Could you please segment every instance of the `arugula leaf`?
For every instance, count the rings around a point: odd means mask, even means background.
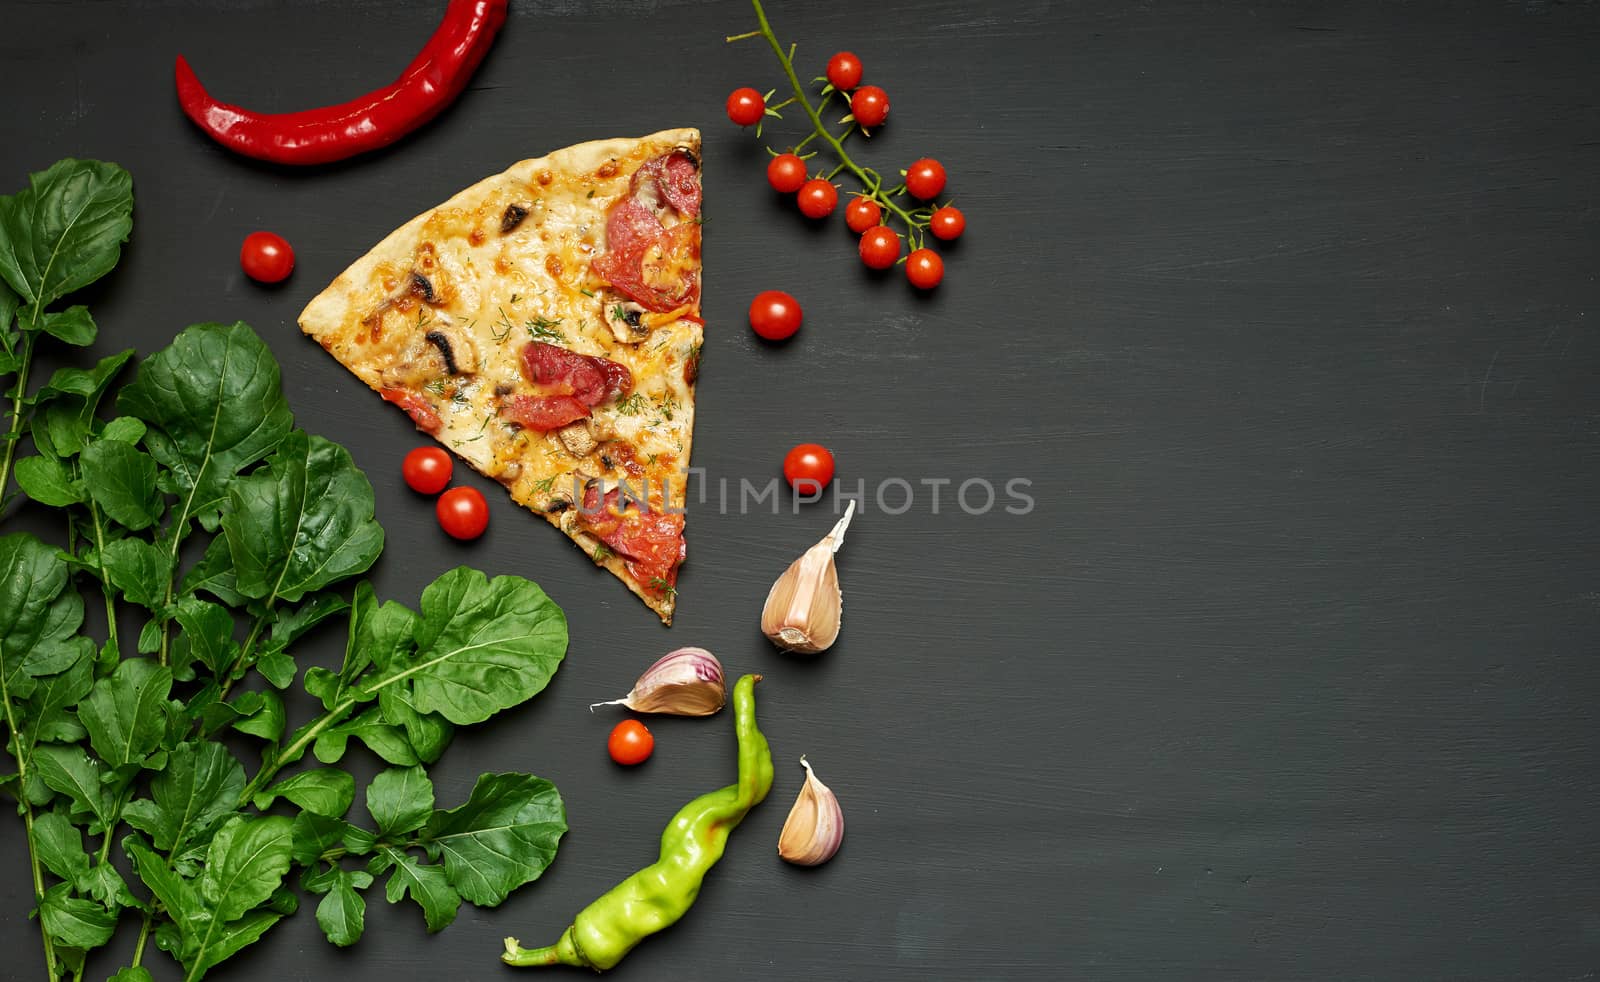
[[[379,692],[380,712],[384,721],[401,727],[405,732],[407,740],[421,762],[430,764],[436,761],[453,737],[454,727],[439,714],[419,712],[413,703],[410,687],[403,685],[390,685]]]
[[[222,523],[233,558],[239,591],[248,597],[266,600],[269,605],[281,598],[290,602],[369,568],[383,548],[383,531],[374,519],[374,495],[370,484],[343,447],[296,429],[283,440],[264,468],[233,483],[230,493],[231,506]]]
[[[93,343],[97,334],[97,327],[86,307],[79,305],[74,305],[63,311],[52,312],[44,314],[40,323],[44,332],[70,345],[84,347]]]
[[[40,454],[50,457],[67,457],[80,452],[93,427],[96,411],[107,389],[133,355],[130,349],[101,359],[93,369],[60,368],[33,397],[36,408],[31,424],[31,431]]]
[[[239,646],[233,639],[235,625],[233,617],[226,608],[191,596],[186,596],[177,603],[174,617],[180,629],[173,658],[174,662],[196,658],[215,676],[220,677],[227,673],[239,654]],[[158,583],[167,583],[168,579],[160,579]]]
[[[232,557],[225,538],[220,536],[210,542],[201,561],[182,578],[179,588],[181,594],[190,594],[203,591],[211,594],[224,603],[234,607],[243,607],[247,601],[237,590],[237,578],[234,571]]]
[[[117,417],[106,423],[100,434],[102,439],[111,440],[132,444],[137,444],[148,430],[143,422],[133,417],[122,416]]]
[[[71,885],[63,883],[46,890],[40,904],[38,914],[44,929],[60,944],[86,950],[105,944],[115,931],[117,916],[98,903],[85,899],[71,896]]]
[[[83,602],[78,593],[70,585],[44,609],[34,633],[20,632],[4,639],[7,649],[26,651],[20,659],[14,660],[18,674],[6,676],[7,691],[13,694],[26,695],[31,693],[39,678],[64,671],[93,648],[93,643],[76,632],[83,619]]]
[[[188,979],[197,980],[209,970],[256,941],[285,915],[281,911],[263,909],[250,912],[238,919],[225,924],[212,920],[205,925],[204,932],[193,941],[194,953],[188,962],[189,972]]]
[[[342,688],[339,676],[325,668],[315,666],[307,669],[303,678],[303,687],[307,693],[315,697],[321,701],[325,710],[333,711],[339,702]]]
[[[334,818],[342,817],[349,809],[354,799],[355,783],[353,776],[345,771],[332,768],[320,768],[303,772],[276,783],[254,797],[255,806],[264,811],[279,797],[286,798],[304,810]]]
[[[328,940],[336,946],[347,947],[360,939],[364,929],[365,901],[357,891],[371,885],[373,877],[365,872],[339,869],[331,887],[317,907],[316,918]]]
[[[221,911],[233,909],[234,905],[207,907],[201,894],[207,881],[202,877],[199,891],[148,850],[134,841],[127,847],[138,874],[172,918],[156,930],[157,945],[172,954],[189,969],[187,979],[199,979],[207,971],[257,939],[284,915],[279,910],[257,909],[225,922]],[[259,894],[259,882],[252,882],[251,896]],[[270,899],[275,891],[275,886],[261,896],[262,900]],[[286,823],[285,819],[264,819],[263,822]],[[224,831],[235,829],[237,822],[229,825]]]
[[[108,909],[125,906],[138,906],[138,902],[133,896],[121,874],[110,862],[103,862],[96,865],[79,878],[75,885],[79,891],[88,894]]]
[[[167,702],[173,680],[170,669],[145,659],[130,659],[122,662],[112,675],[97,682],[81,705],[79,719],[87,730],[91,746],[103,761],[113,768],[140,763],[158,747],[165,732],[167,719]]]
[[[165,503],[156,488],[157,464],[152,457],[128,443],[103,439],[94,441],[85,446],[81,455],[84,483],[90,496],[111,519],[134,532],[148,528],[157,522],[165,509]]]
[[[153,978],[147,969],[142,966],[123,967],[106,981],[109,982],[154,982]]]
[[[303,811],[293,820],[291,854],[294,863],[304,866],[312,865],[327,851],[340,844],[346,828],[346,823],[340,819],[323,816],[307,811]]]
[[[261,818],[238,817],[230,820],[217,831],[209,847],[204,871],[198,882],[198,895],[209,907],[215,922],[233,921],[269,899],[278,888],[291,863],[293,826],[291,819],[274,816]]]
[[[414,637],[421,623],[418,615],[403,604],[390,600],[378,606],[374,600],[369,609],[353,620],[350,644],[340,674],[345,685],[350,686],[370,666],[374,665],[381,671],[386,671],[408,658],[415,648]],[[371,592],[369,587],[366,595],[370,600]],[[362,598],[358,588],[357,601]]]
[[[94,657],[87,648],[81,648],[78,658],[66,669],[53,675],[36,678],[32,694],[27,702],[26,718],[32,721],[35,738],[43,740],[47,738],[42,730],[44,724],[62,717],[62,711],[77,704],[92,689]],[[76,739],[85,734],[80,730],[76,736],[66,739]]]
[[[349,608],[349,603],[336,593],[327,592],[313,595],[297,607],[279,610],[273,620],[270,635],[272,642],[285,648],[299,639],[321,622]]]
[[[35,816],[33,821],[34,851],[40,862],[52,873],[68,883],[75,883],[89,872],[90,858],[84,849],[82,835],[66,816],[58,812],[50,812]]]
[[[380,757],[389,763],[400,766],[410,766],[419,763],[417,755],[406,739],[402,730],[383,721],[376,706],[349,720],[325,730],[316,737],[313,752],[317,759],[324,764],[336,763],[344,756],[350,736],[359,739]]]
[[[226,497],[229,483],[247,466],[263,459],[289,434],[293,419],[280,387],[280,369],[267,347],[247,325],[198,324],[183,331],[171,345],[142,362],[134,380],[123,387],[117,401],[119,413],[139,418],[150,426],[144,440],[154,458],[167,469],[167,488],[181,498],[170,533],[178,539],[187,533],[190,519],[198,517],[207,530],[216,528],[217,511]]]
[[[90,160],[64,159],[43,172],[30,174],[30,186],[12,197],[0,197],[0,278],[37,309],[98,280],[115,266],[132,227],[132,180],[126,171],[114,164]]]
[[[67,743],[79,741],[86,736],[86,731],[71,712],[57,710],[32,717],[32,735],[35,743]]]
[[[12,328],[16,312],[21,302],[15,291],[2,279],[0,279],[0,374],[8,374],[16,370],[15,362],[6,360],[15,358],[16,333]]]
[[[377,846],[378,836],[369,830],[352,824],[346,824],[341,841],[349,855],[357,856],[370,854]]]
[[[297,671],[297,666],[292,658],[281,651],[267,651],[260,654],[255,660],[255,669],[271,684],[280,690],[286,688],[292,683]]]
[[[282,697],[272,690],[264,690],[259,693],[259,708],[233,724],[234,729],[274,742],[280,739],[286,724],[286,713]]]
[[[220,820],[234,812],[246,782],[243,768],[223,744],[210,741],[181,743],[169,754],[166,768],[151,779],[150,797],[133,800],[123,809],[123,818],[129,825],[148,834],[156,848],[175,853],[193,841],[204,841],[205,833]]]
[[[301,878],[301,885],[304,890],[313,894],[325,894],[334,887],[343,868],[334,860],[318,864],[314,856]]]
[[[32,759],[40,778],[49,789],[67,796],[72,806],[72,813],[93,816],[102,828],[110,809],[102,785],[104,771],[100,762],[88,756],[81,748],[74,746],[41,745],[34,749]]]
[[[369,784],[366,793],[366,807],[382,835],[392,837],[421,828],[428,820],[434,809],[435,798],[433,786],[422,766],[406,768],[391,768],[378,773]]]
[[[174,922],[180,924],[191,923],[201,918],[204,913],[201,901],[192,884],[180,876],[163,860],[133,837],[127,841],[126,850],[140,879],[171,916]]]
[[[25,697],[32,691],[35,676],[61,670],[45,671],[36,650],[41,644],[54,649],[63,646],[76,631],[82,619],[81,600],[76,603],[76,618],[71,609],[59,609],[58,600],[77,597],[68,587],[68,566],[60,551],[24,532],[0,538],[0,678],[9,697]]]
[[[81,502],[85,499],[84,490],[68,473],[65,467],[53,458],[41,456],[30,456],[17,461],[13,473],[19,487],[31,499],[46,506],[60,507]]]
[[[393,870],[385,886],[385,897],[390,904],[397,903],[408,895],[422,907],[429,933],[434,933],[448,926],[456,917],[462,898],[450,883],[443,867],[436,865],[423,865],[414,857],[392,847],[383,847],[381,851],[385,859],[392,864]]]
[[[124,538],[108,543],[100,553],[99,560],[113,586],[123,594],[124,599],[153,611],[159,609],[165,601],[164,590],[172,575],[172,557],[169,553],[146,541],[136,538]]]
[[[409,683],[414,696],[408,701],[420,712],[437,712],[455,724],[477,723],[506,708],[519,704],[543,690],[564,656],[568,641],[565,615],[535,583],[506,575],[490,580],[480,571],[460,566],[442,575],[424,590],[421,599],[422,623],[416,634],[418,649],[409,659],[380,669],[378,678],[363,685],[372,694],[391,684]]]
[[[552,782],[525,773],[482,774],[467,801],[453,810],[435,812],[424,829],[423,842],[431,857],[442,856],[445,873],[451,885],[466,899],[481,906],[498,906],[513,889],[538,878],[553,860],[560,839],[567,829],[564,804]]]

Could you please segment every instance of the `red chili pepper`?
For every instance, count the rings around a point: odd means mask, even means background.
[[[180,105],[191,120],[220,144],[245,156],[287,164],[317,164],[335,161],[386,146],[432,119],[461,93],[506,19],[508,0],[451,0],[441,24],[420,53],[394,83],[346,103],[293,113],[263,114],[218,101],[208,93],[181,54],[176,61],[176,83]]]

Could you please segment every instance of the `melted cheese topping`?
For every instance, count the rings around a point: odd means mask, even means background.
[[[436,437],[479,470],[507,485],[514,498],[581,538],[574,515],[564,509],[586,480],[627,481],[635,489],[647,480],[653,507],[684,505],[693,419],[694,379],[703,333],[694,305],[664,314],[645,312],[592,272],[591,261],[605,251],[608,208],[628,194],[632,174],[645,162],[680,145],[698,153],[697,131],[663,132],[643,140],[590,143],[518,165],[465,191],[399,229],[313,300],[301,316],[301,327],[376,391],[403,390],[420,397],[441,422]],[[627,396],[595,406],[589,420],[570,433],[524,429],[501,413],[509,399],[539,394],[521,373],[520,351],[533,339],[616,361],[630,369],[636,385]]]

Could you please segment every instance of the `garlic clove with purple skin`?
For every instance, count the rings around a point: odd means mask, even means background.
[[[669,653],[661,658],[643,673],[627,696],[617,700],[591,704],[591,713],[596,706],[622,705],[639,712],[691,716],[709,716],[719,711],[726,702],[727,694],[723,666],[711,652],[699,647],[684,647]]]
[[[780,649],[810,654],[819,653],[834,644],[840,631],[842,612],[842,595],[833,556],[841,546],[856,504],[852,499],[844,515],[827,535],[792,564],[774,584],[765,603],[761,619],[762,632]]]
[[[813,866],[820,865],[833,857],[842,844],[844,825],[842,810],[834,793],[818,779],[806,758],[802,756],[801,763],[807,772],[806,780],[780,834],[778,853],[781,858],[796,865]]]

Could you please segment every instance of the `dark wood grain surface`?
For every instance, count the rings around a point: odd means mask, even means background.
[[[602,744],[613,717],[587,712],[669,647],[693,642],[766,677],[760,707],[780,765],[774,794],[739,831],[688,920],[631,955],[617,979],[1579,979],[1600,971],[1600,759],[1594,707],[1600,692],[1600,373],[1600,9],[1591,3],[791,3],[770,10],[809,72],[849,46],[893,97],[892,122],[859,153],[885,171],[928,153],[944,161],[971,226],[932,297],[860,268],[841,221],[812,227],[765,188],[760,146],[721,117],[730,88],[780,84],[770,51],[721,38],[754,25],[744,3],[517,1],[500,41],[459,105],[394,150],[341,166],[290,172],[229,157],[182,120],[171,91],[171,58],[181,50],[222,98],[284,110],[345,98],[394,76],[438,20],[434,2],[8,3],[0,7],[0,190],[66,154],[117,160],[135,175],[136,227],[122,267],[90,296],[105,350],[153,351],[189,322],[249,320],[274,348],[299,422],[348,446],[373,479],[390,544],[374,575],[379,594],[413,602],[423,583],[459,561],[537,579],[567,610],[574,642],[556,682],[529,706],[458,737],[435,772],[442,802],[460,800],[479,771],[525,768],[556,781],[573,828],[544,880],[430,938],[416,909],[371,899],[366,939],[347,952],[326,945],[308,908],[214,975],[217,980],[511,978],[496,960],[502,935],[552,940],[576,909],[653,855],[660,827],[682,802],[732,775],[728,720],[660,722],[656,758],[636,772],[610,767]],[[706,131],[706,348],[695,449],[712,494],[691,509],[678,624],[669,631],[552,531],[494,492],[488,538],[456,547],[398,479],[398,459],[419,437],[293,327],[301,305],[388,230],[476,179],[555,146],[693,124]],[[738,481],[766,482],[789,444],[823,441],[869,496],[840,558],[847,610],[841,643],[812,661],[778,656],[756,631],[770,580],[833,521],[833,503],[738,512]],[[844,801],[849,836],[834,863],[803,872],[773,856],[805,752]],[[17,823],[0,833],[0,978],[43,975]],[[300,266],[281,290],[251,285],[234,260],[242,236],[264,226],[290,238]],[[743,322],[751,294],[789,289],[807,308],[803,333],[783,348],[759,344]],[[955,493],[970,478],[1002,489],[994,509],[968,515]],[[318,633],[298,653],[303,666],[334,661],[343,640]],[[4,526],[58,533],[43,510],[24,506]],[[1006,512],[1009,479],[1029,480],[1030,513]],[[132,949],[127,929],[97,967],[109,974]]]

